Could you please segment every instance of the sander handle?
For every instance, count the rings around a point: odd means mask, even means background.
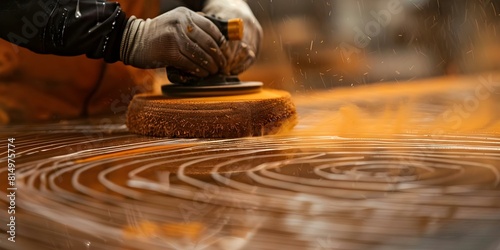
[[[191,74],[172,66],[166,68],[168,78],[171,83],[176,84],[190,85],[194,86],[207,85],[214,85],[227,84],[229,81],[232,85],[240,80],[235,76],[227,76],[220,74],[215,75],[204,78],[201,78]],[[241,40],[243,37],[243,20],[239,18],[224,20],[213,16],[203,15],[208,19],[214,23],[228,41],[232,41]]]
[[[236,18],[225,20],[212,16],[204,15],[204,16],[215,24],[227,40],[233,41],[242,40],[243,38],[243,20],[240,18]]]

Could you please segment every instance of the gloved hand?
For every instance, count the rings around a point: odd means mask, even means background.
[[[213,15],[216,17],[224,19],[239,18],[243,19],[244,23],[244,33],[242,41],[228,41],[220,47],[227,58],[227,66],[224,70],[224,74],[231,74],[236,75],[246,70],[254,63],[259,52],[263,35],[263,31],[261,26],[244,0],[207,0],[202,11],[208,15]]]
[[[223,35],[213,23],[206,18],[186,8],[181,7],[165,13],[153,19],[141,20],[132,15],[128,20],[122,40],[120,51],[120,58],[125,64],[134,66],[140,68],[161,68],[169,66],[173,66],[181,70],[200,77],[205,77],[219,72],[226,67],[227,61],[219,46],[227,41]]]

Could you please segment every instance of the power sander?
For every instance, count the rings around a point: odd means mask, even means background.
[[[274,134],[291,129],[296,123],[297,118],[296,110],[289,93],[277,90],[263,89],[263,83],[255,81],[246,82],[240,81],[238,76],[219,74],[209,76],[205,78],[200,78],[173,67],[167,67],[167,77],[171,83],[162,86],[162,95],[144,94],[136,95],[130,103],[127,114],[127,126],[131,132],[148,136],[178,138],[231,138]],[[228,41],[242,40],[244,23],[240,18],[224,20],[211,16],[205,16],[217,26]]]

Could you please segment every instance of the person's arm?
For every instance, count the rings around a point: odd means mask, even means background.
[[[126,15],[121,9],[119,4],[115,2],[107,2],[92,0],[16,0],[0,0],[0,37],[8,41],[31,50],[37,53],[70,56],[86,54],[89,58],[103,58],[108,62],[115,62],[120,59],[119,55],[121,39],[126,23]]]
[[[218,45],[226,42],[224,36],[212,22],[200,15],[186,8],[177,8],[152,19],[141,19],[131,15],[128,19],[118,3],[98,0],[0,0],[0,37],[17,45],[27,48],[37,53],[61,55],[63,56],[86,55],[90,58],[102,58],[107,62],[115,62],[119,60],[128,65],[140,68],[158,68],[173,66],[190,73],[202,77],[219,72],[226,64],[226,59]]]

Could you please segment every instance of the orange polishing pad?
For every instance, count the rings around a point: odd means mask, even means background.
[[[185,138],[231,138],[275,134],[281,131],[291,129],[296,124],[297,116],[295,107],[288,92],[276,90],[263,90],[257,93],[240,95],[191,98],[179,98],[160,95],[151,95],[145,94],[135,96],[130,104],[127,115],[127,125],[130,131],[137,134],[160,137]]]

